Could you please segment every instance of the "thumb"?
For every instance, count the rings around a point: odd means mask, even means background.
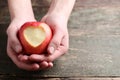
[[[52,39],[49,45],[48,46],[48,50],[47,50],[49,54],[54,54],[55,50],[57,50],[61,43],[63,36],[63,35],[60,31],[56,31],[54,34]]]

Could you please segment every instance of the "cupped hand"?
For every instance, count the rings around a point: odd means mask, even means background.
[[[53,65],[52,61],[53,61],[58,58],[62,55],[67,52],[69,45],[69,39],[67,27],[67,21],[64,16],[54,15],[45,15],[42,19],[41,21],[44,22],[49,25],[53,33],[53,36],[50,43],[49,44],[47,50],[47,54],[49,55],[41,54],[43,55],[34,54],[29,57],[29,60],[37,62],[39,62],[43,61],[45,63],[41,63],[40,66],[42,66],[43,69],[45,69],[49,67],[52,67]]]
[[[37,21],[34,19],[29,20],[31,19],[20,19],[14,18],[16,19],[13,19],[9,26],[7,30],[8,39],[7,44],[7,53],[8,55],[15,64],[20,68],[26,70],[38,70],[39,69],[39,65],[36,63],[31,63],[30,61],[26,62],[24,62],[19,59],[20,55],[22,55],[22,47],[17,36],[17,33],[20,28],[25,22],[32,21]],[[27,60],[29,56],[26,56],[23,58]]]

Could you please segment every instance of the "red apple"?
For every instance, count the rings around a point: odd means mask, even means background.
[[[28,22],[24,24],[23,24],[19,31],[18,30],[18,35],[21,43],[25,51],[25,53],[32,54],[39,54],[45,51],[52,37],[52,32],[49,26],[46,24],[42,22]]]

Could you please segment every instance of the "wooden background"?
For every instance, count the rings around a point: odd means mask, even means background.
[[[67,54],[54,61],[54,67],[48,70],[38,71],[34,72],[30,72],[18,69],[15,65],[9,58],[6,53],[6,43],[7,39],[6,30],[10,22],[10,19],[7,4],[7,0],[0,0],[0,79],[9,80],[19,79],[26,80],[74,80],[72,79],[79,80],[119,80],[120,72],[120,61],[119,63],[120,57],[120,6],[120,0],[77,0],[74,8],[69,20],[68,26],[70,38],[70,46],[69,50]],[[46,13],[48,9],[50,4],[50,0],[32,0],[33,7],[36,19],[40,20],[45,13]]]

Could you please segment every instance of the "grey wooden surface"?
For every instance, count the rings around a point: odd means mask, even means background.
[[[89,77],[115,76],[120,76],[120,61],[119,63],[120,57],[120,11],[119,0],[77,0],[69,21],[68,26],[70,38],[70,47],[68,53],[61,57],[55,61],[54,62],[54,67],[48,70],[38,71],[34,72],[30,72],[18,69],[15,65],[8,57],[6,54],[6,41],[7,39],[6,30],[10,22],[10,20],[8,12],[8,8],[6,5],[6,1],[3,1],[3,4],[1,4],[2,0],[0,0],[0,10],[1,8],[0,17],[0,78],[8,78],[15,77],[19,78],[23,77],[24,78],[33,79],[41,77],[56,77],[52,80],[58,80],[63,77],[64,78],[68,79],[68,77],[78,77],[73,79],[80,79],[79,76],[80,77],[84,77],[91,76]],[[42,1],[36,0],[32,0],[33,4],[33,8],[35,13],[36,18],[39,19],[46,13],[49,6],[50,1],[48,0],[40,0]],[[80,80],[92,80],[90,79],[82,79]],[[104,79],[107,80],[113,80],[110,78],[108,79]],[[95,79],[91,78],[94,80],[98,80],[100,79]],[[116,79],[114,80],[118,80],[120,79]],[[40,9],[41,11],[38,10]]]

